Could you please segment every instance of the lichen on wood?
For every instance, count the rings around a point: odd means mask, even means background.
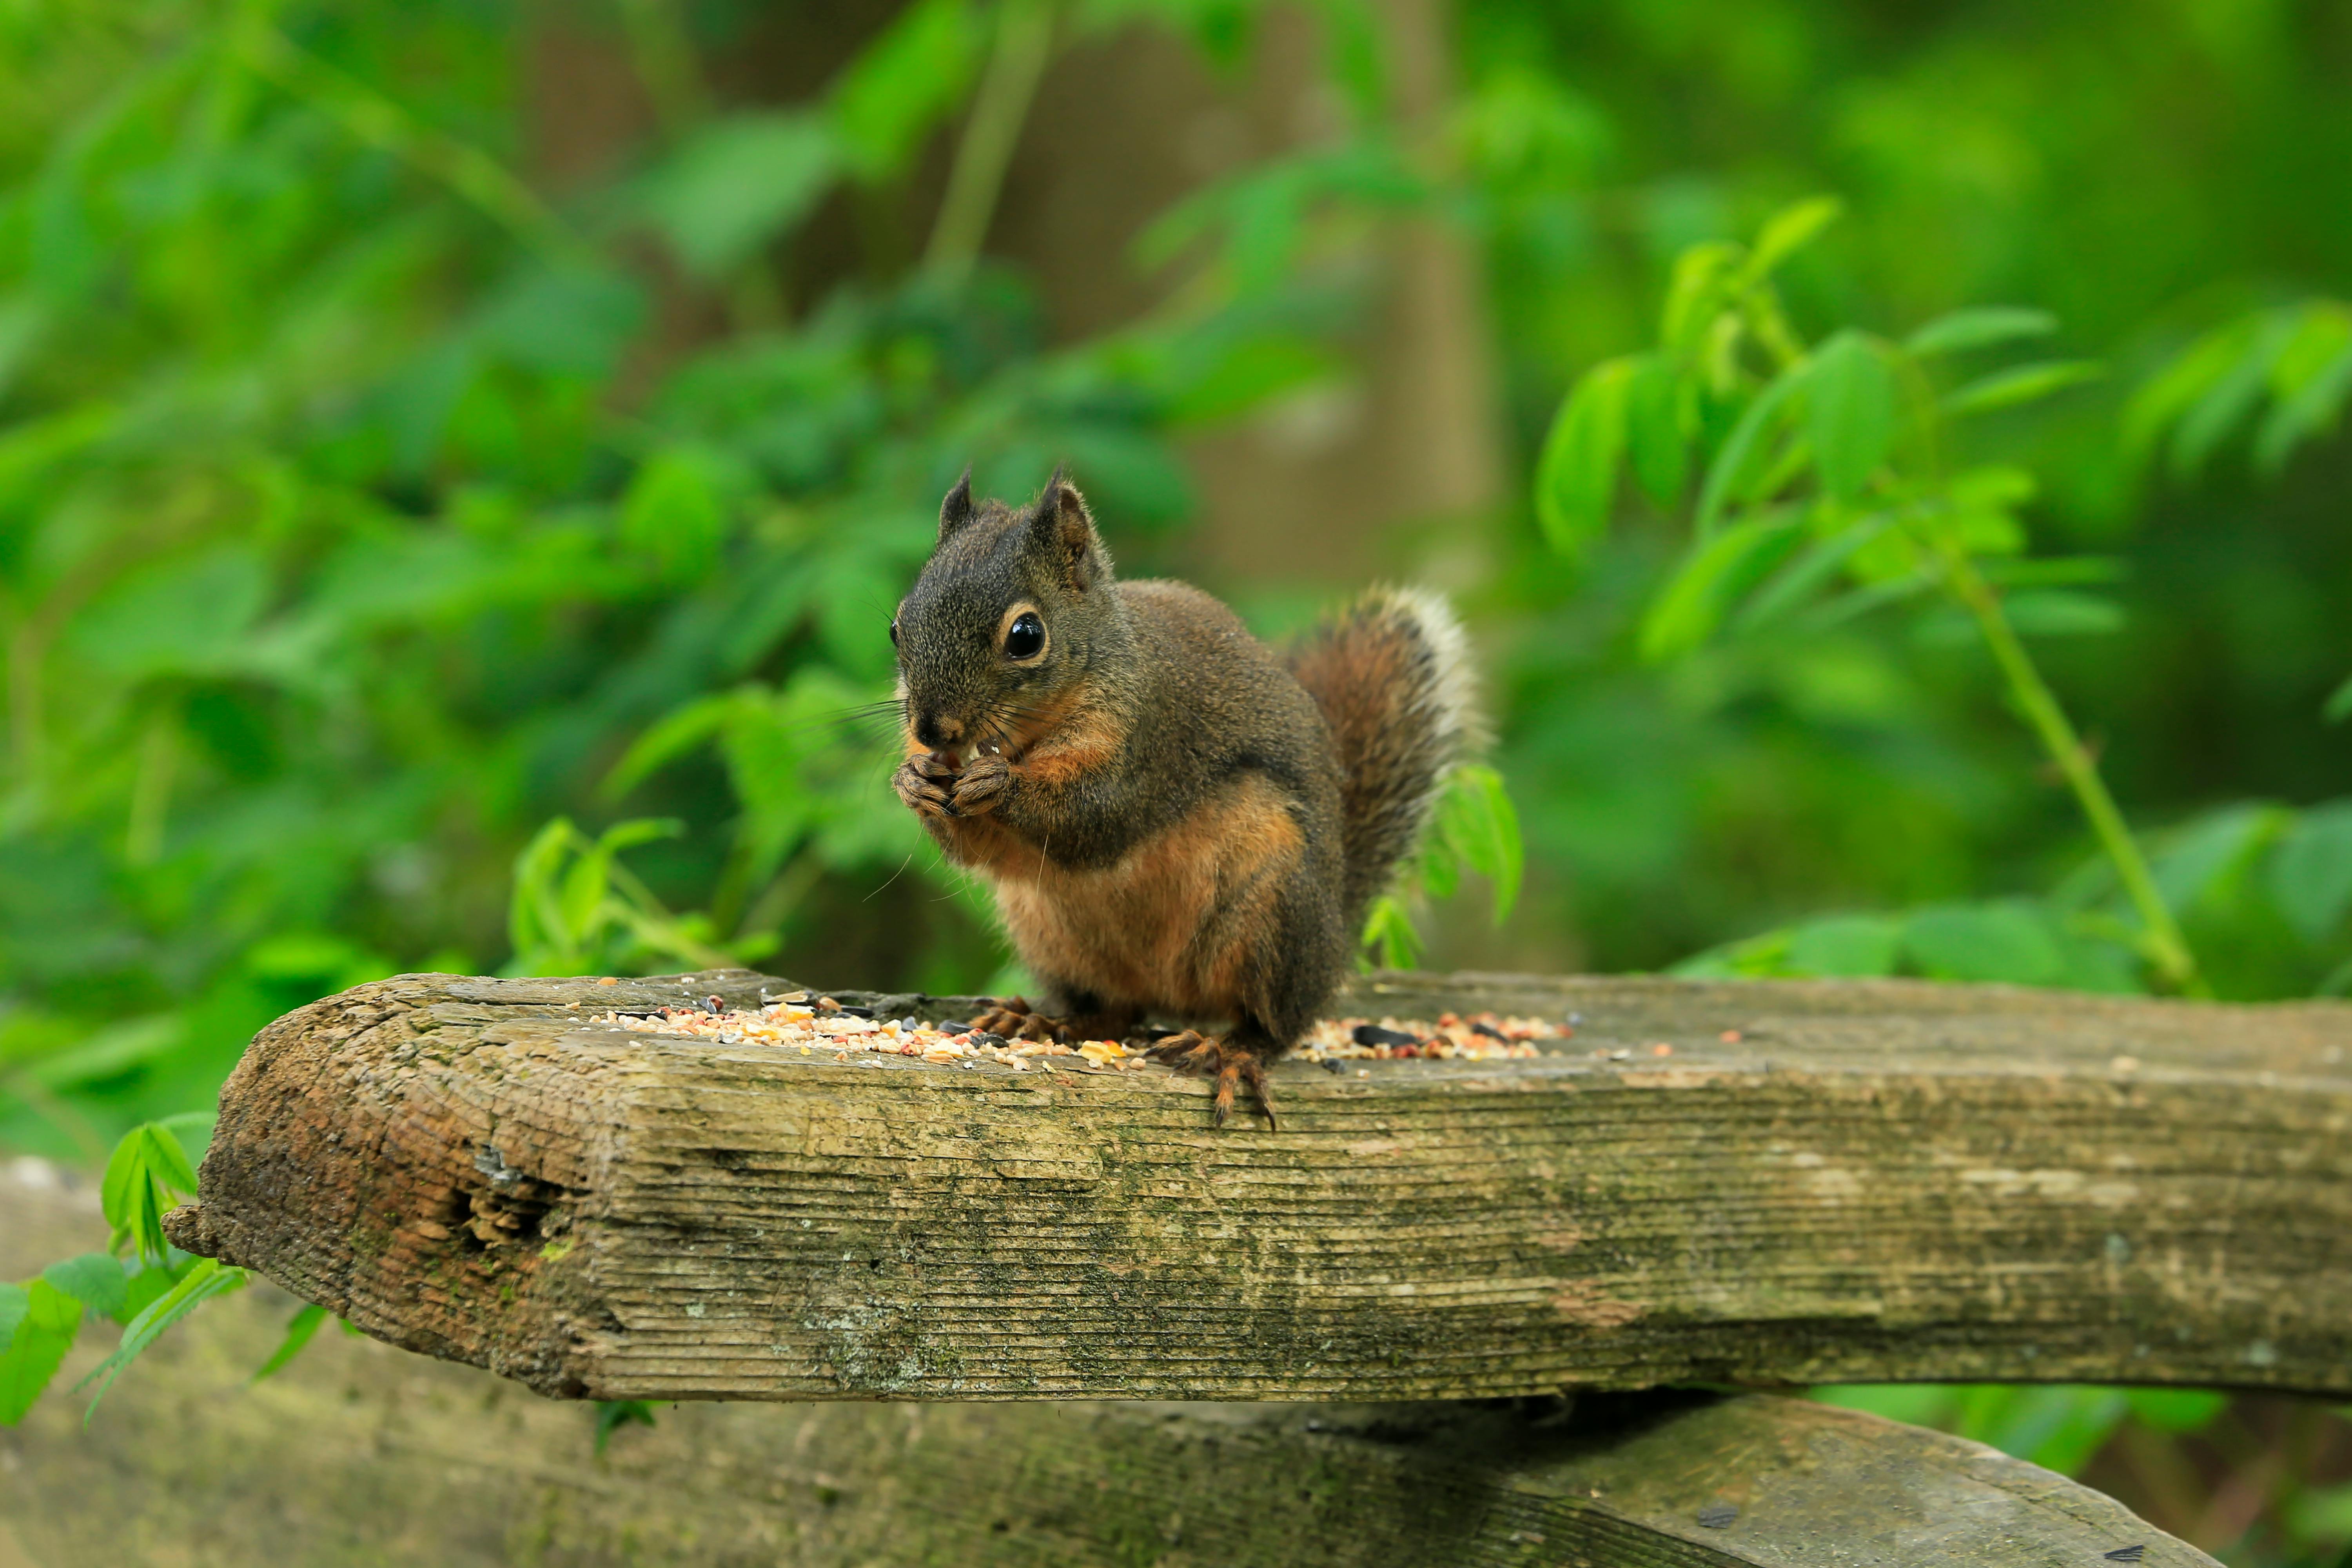
[[[1283,1063],[1274,1074],[1286,1127],[1210,1127],[1202,1083],[1170,1076],[864,1061],[620,1031],[596,1015],[794,988],[743,971],[613,984],[401,976],[312,1005],[263,1031],[226,1088],[197,1206],[172,1216],[180,1245],[252,1267],[393,1343],[493,1368],[553,1394],[658,1398],[998,1398],[1437,1399],[1701,1382],[2076,1380],[2352,1389],[2352,1006],[2231,1006],[1925,984],[1373,976],[1342,1003],[1349,1011],[1427,1017],[1444,1008],[1581,1018],[1564,1053],[1521,1062]],[[898,1015],[956,1016],[972,999],[835,994]]]

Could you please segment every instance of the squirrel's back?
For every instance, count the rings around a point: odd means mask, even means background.
[[[1475,684],[1465,633],[1443,597],[1426,590],[1375,589],[1318,627],[1289,654],[1290,671],[1315,700],[1329,730],[1340,771],[1345,908],[1354,921],[1414,847],[1434,804],[1445,773],[1476,734]]]

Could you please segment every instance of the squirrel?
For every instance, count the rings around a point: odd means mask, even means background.
[[[1443,599],[1426,591],[1375,590],[1278,656],[1213,596],[1177,581],[1120,581],[1086,502],[1060,468],[1026,509],[971,498],[969,468],[942,501],[934,551],[893,618],[905,754],[891,784],[950,859],[988,880],[1018,956],[1063,1004],[1057,1017],[1021,998],[994,999],[971,1026],[1008,1037],[1123,1039],[1149,1012],[1231,1024],[1220,1037],[1186,1028],[1150,1048],[1151,1059],[1214,1079],[1214,1124],[1223,1127],[1243,1086],[1278,1129],[1264,1070],[1308,1030],[1349,970],[1365,910],[1416,842],[1446,771],[1476,732],[1465,637]]]

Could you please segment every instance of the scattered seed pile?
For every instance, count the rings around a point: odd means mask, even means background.
[[[730,1009],[715,995],[698,1006],[665,1007],[646,1012],[607,1011],[593,1020],[641,1033],[702,1037],[730,1045],[764,1045],[878,1065],[878,1056],[898,1055],[943,1064],[987,1061],[1024,1072],[1039,1058],[1076,1058],[1093,1070],[1134,1071],[1148,1066],[1143,1050],[1111,1039],[1068,1044],[1007,1038],[958,1023],[927,1024],[912,1017],[876,1019],[868,1008],[845,1005],[833,998],[799,992],[771,1000],[755,1009]],[[1301,1043],[1298,1054],[1309,1061],[1416,1058],[1479,1060],[1540,1056],[1538,1041],[1568,1038],[1573,1027],[1544,1019],[1479,1014],[1465,1017],[1448,1012],[1433,1024],[1418,1020],[1346,1018],[1321,1020]]]
[[[1502,1017],[1486,1011],[1465,1017],[1447,1011],[1433,1024],[1420,1020],[1345,1018],[1320,1020],[1301,1043],[1299,1053],[1310,1060],[1426,1058],[1476,1060],[1538,1057],[1544,1053],[1536,1041],[1566,1039],[1574,1034],[1571,1025],[1534,1017]]]
[[[1088,1041],[1076,1045],[1010,1039],[959,1023],[926,1024],[912,1017],[876,1019],[868,1010],[803,992],[775,999],[754,1010],[728,1010],[715,995],[701,1007],[667,1007],[646,1014],[610,1012],[595,1020],[643,1033],[694,1036],[733,1045],[770,1045],[810,1055],[832,1051],[840,1061],[857,1056],[872,1066],[882,1054],[911,1057],[937,1063],[990,1061],[1020,1071],[1042,1058],[1077,1058],[1098,1070],[1137,1070],[1147,1065],[1139,1053],[1112,1040]]]

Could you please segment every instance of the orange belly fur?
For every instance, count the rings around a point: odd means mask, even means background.
[[[1011,936],[1024,962],[1040,976],[1084,987],[1106,999],[1190,1015],[1229,1015],[1258,991],[1282,894],[1304,851],[1304,837],[1279,792],[1262,775],[1246,775],[1109,866],[1085,869],[1064,868],[999,826],[976,864],[991,878]]]

